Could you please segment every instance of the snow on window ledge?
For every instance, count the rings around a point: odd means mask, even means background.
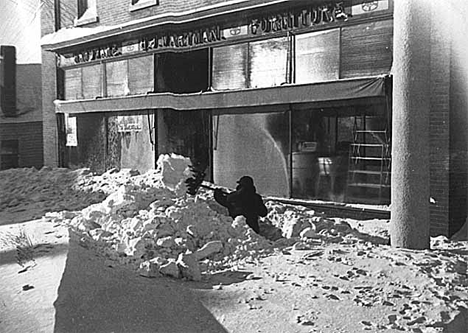
[[[130,11],[134,11],[157,5],[159,4],[158,0],[139,0],[134,4],[130,3],[129,9]]]
[[[74,22],[74,26],[80,26],[92,23],[98,22],[98,19],[97,12],[96,8],[90,7],[89,7],[81,17],[77,18],[75,18]]]

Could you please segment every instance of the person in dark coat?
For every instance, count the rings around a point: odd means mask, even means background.
[[[231,217],[234,218],[243,215],[246,219],[246,223],[258,234],[260,231],[258,220],[258,216],[265,217],[267,214],[267,209],[263,202],[262,198],[256,191],[252,177],[248,176],[242,176],[237,182],[236,192],[226,193],[219,189],[214,190],[214,198],[218,203],[227,208]]]

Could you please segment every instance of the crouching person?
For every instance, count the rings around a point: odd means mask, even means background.
[[[241,215],[246,218],[246,222],[258,235],[260,231],[258,220],[259,216],[264,217],[267,215],[267,209],[263,202],[262,198],[256,191],[253,180],[250,176],[242,176],[237,182],[236,192],[226,193],[219,189],[214,190],[214,198],[218,203],[227,208],[231,217],[234,218]]]

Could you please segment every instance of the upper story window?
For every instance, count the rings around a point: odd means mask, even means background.
[[[75,26],[79,26],[97,22],[98,21],[97,10],[96,0],[77,0],[77,6],[78,14],[76,19],[75,20]]]
[[[129,10],[132,11],[134,11],[152,6],[160,4],[158,0],[130,0],[130,6]]]

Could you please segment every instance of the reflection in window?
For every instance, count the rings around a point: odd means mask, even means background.
[[[329,108],[331,109],[314,109],[293,111],[292,117],[292,196],[296,198],[329,200],[343,202],[345,196],[350,143],[353,137],[353,126],[355,117],[339,116],[339,109]]]
[[[287,158],[289,150],[289,114],[285,112],[272,113],[224,115],[215,116],[213,120],[213,151],[214,179],[215,183],[232,188],[236,187],[236,182],[241,176],[250,175],[254,179],[258,192],[264,195],[289,196],[289,182]]]
[[[291,155],[292,177],[292,197],[296,198],[330,200],[337,202],[384,203],[389,201],[390,159],[387,120],[380,105],[373,106],[310,109],[304,110],[297,110],[292,112]]]

